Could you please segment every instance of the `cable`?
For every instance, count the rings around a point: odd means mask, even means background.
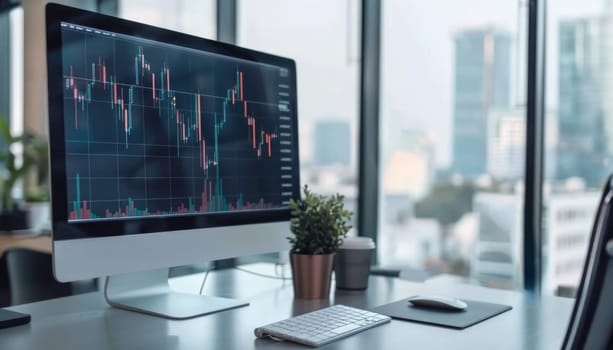
[[[234,267],[234,269],[247,273],[261,277],[273,279],[284,280],[290,280],[293,278],[291,277],[286,277],[282,275],[281,276],[275,275],[270,275],[256,272],[252,271],[239,267]]]
[[[275,263],[275,275],[270,275],[256,272],[246,269],[239,267],[234,267],[234,269],[247,273],[261,277],[280,280],[291,280],[293,277],[285,277],[283,268],[284,264]],[[199,294],[202,295],[205,283],[207,279],[210,269],[205,272],[200,289]],[[281,267],[281,272],[280,277],[278,271],[278,267]]]
[[[202,295],[203,289],[207,278],[210,270],[209,268],[205,273],[200,289],[199,294]]]

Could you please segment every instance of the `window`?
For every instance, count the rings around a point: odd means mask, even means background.
[[[23,29],[19,30],[19,24],[23,25],[23,10],[20,6],[19,8],[5,9],[0,12],[0,78],[0,112],[0,116],[6,118],[10,118],[13,114],[14,109],[18,107],[20,99],[15,90],[19,89],[23,76],[22,69],[20,69],[23,59],[23,47],[20,43],[23,36]]]
[[[10,78],[11,70],[11,63],[10,56],[11,52],[10,47],[11,40],[10,39],[11,32],[10,27],[10,19],[9,12],[0,12],[0,77],[3,77],[0,80],[0,116],[7,118],[10,112],[10,88],[11,76]]]
[[[10,44],[8,52],[10,56],[9,60],[10,76],[8,80],[10,83],[10,93],[6,95],[10,96],[10,119],[11,131],[15,134],[21,134],[23,130],[23,80],[24,76],[23,65],[23,54],[24,50],[23,41],[23,8],[19,7],[10,11],[8,16],[10,24],[10,29],[6,34],[11,35],[8,41]]]
[[[521,2],[512,0],[495,2],[482,0],[444,1],[386,0],[382,5],[380,136],[381,193],[378,261],[381,265],[423,268],[435,273],[452,273],[475,279],[485,285],[512,288],[521,287],[524,156],[526,151],[525,96],[525,40],[526,12]]]
[[[359,29],[358,25],[359,2],[355,0],[342,1],[312,0],[289,1],[279,0],[239,1],[237,21],[238,45],[296,59],[297,64],[298,112],[300,136],[301,179],[317,193],[328,194],[340,193],[345,195],[346,207],[355,212],[357,197],[357,151],[358,92],[359,62],[358,55]]]
[[[483,0],[442,1],[388,0],[381,2],[380,171],[380,204],[378,209],[378,261],[382,266],[413,267],[470,277],[486,285],[513,288],[521,287],[523,257],[524,157],[534,150],[526,149],[526,56],[527,2],[522,0],[491,1]],[[600,192],[613,160],[613,0],[559,0],[547,6],[546,81],[543,204],[542,212],[543,290],[550,294],[561,286],[577,286]],[[294,0],[237,0],[237,45],[290,57],[297,60],[302,180],[320,194],[344,193],[349,209],[357,209],[357,151],[359,84],[360,1]],[[92,9],[106,3],[122,17],[209,38],[216,38],[216,0],[120,0],[80,2],[65,0]],[[24,61],[24,77],[11,75],[0,88],[5,92],[10,81],[12,95],[0,94],[0,111],[16,116],[44,115],[23,104],[21,90],[37,95],[27,74],[38,76],[39,61]],[[27,57],[44,57],[31,53],[40,43],[19,37],[4,42],[11,52],[0,55],[0,61],[18,65],[23,50]],[[28,22],[20,8],[11,12],[10,23]],[[0,28],[7,28],[9,13],[0,13]]]
[[[613,2],[598,0],[584,1],[580,3],[570,0],[561,0],[549,3],[547,12],[546,83],[547,88],[546,103],[546,114],[555,120],[555,124],[545,136],[545,142],[552,146],[545,155],[545,166],[547,170],[545,182],[544,205],[548,212],[542,216],[548,243],[543,246],[544,273],[543,278],[543,293],[552,294],[561,286],[578,286],[596,209],[604,182],[612,169],[611,163],[613,154],[613,105],[610,97],[613,92],[612,76],[613,72],[613,16]]]
[[[23,38],[24,34],[23,25],[23,7],[7,3],[0,11],[0,118],[8,119],[12,134],[21,134],[23,130],[23,84],[24,72],[23,67],[24,49]],[[20,184],[14,188],[13,196],[20,199],[23,195],[23,190]],[[12,149],[19,159],[21,155],[22,149],[19,145],[13,145]],[[0,162],[0,171],[5,172],[5,162]],[[5,144],[5,139],[0,137],[0,143]]]
[[[136,21],[166,28],[202,37],[214,39],[216,36],[216,19],[215,0],[177,0],[173,1],[161,0],[119,0],[118,13],[120,17]]]

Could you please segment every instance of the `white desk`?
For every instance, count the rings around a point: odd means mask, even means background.
[[[384,277],[371,277],[369,289],[365,292],[333,291],[330,300],[294,300],[291,281],[271,280],[235,270],[226,270],[210,273],[203,293],[249,300],[251,304],[246,307],[183,321],[174,321],[111,308],[104,301],[102,294],[93,293],[12,307],[12,309],[32,314],[32,324],[0,330],[0,349],[62,349],[167,349],[296,349],[305,347],[289,343],[280,343],[255,338],[252,331],[255,327],[336,303],[365,308],[370,308],[415,294],[430,293],[454,295],[461,298],[513,305],[512,310],[463,330],[458,330],[397,320],[328,345],[321,349],[560,349],[574,300],[554,297],[536,298],[517,292],[496,290],[466,285],[420,284]],[[179,289],[197,292],[203,275],[193,275],[174,279],[171,284]]]

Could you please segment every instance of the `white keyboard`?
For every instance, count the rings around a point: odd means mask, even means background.
[[[387,316],[355,308],[342,305],[335,305],[264,326],[255,329],[255,335],[258,337],[267,337],[277,341],[286,340],[314,347],[320,346],[379,325],[390,322],[391,318]]]

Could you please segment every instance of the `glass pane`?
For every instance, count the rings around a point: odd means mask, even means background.
[[[23,86],[24,72],[23,66],[24,58],[24,50],[23,37],[24,39],[23,25],[24,19],[22,7],[17,7],[8,12],[9,25],[10,29],[2,35],[8,35],[9,50],[4,58],[8,58],[9,62],[10,72],[8,80],[11,92],[5,95],[10,97],[10,124],[12,133],[18,135],[23,132],[24,118],[23,112],[24,112]]]
[[[357,57],[359,33],[358,24],[359,1],[353,0],[346,1],[310,0],[290,1],[278,0],[260,0],[256,1],[240,1],[238,13],[238,43],[242,46],[296,59],[298,90],[298,113],[300,136],[301,177],[316,193],[331,194],[338,192],[344,195],[348,209],[355,211],[357,198],[356,149],[356,127],[358,119],[358,74],[359,62]]]
[[[214,39],[216,36],[216,13],[215,0],[177,0],[173,1],[163,0],[119,0],[119,16],[128,19],[152,25],[166,28],[202,37]]]
[[[12,67],[10,66],[11,60],[10,60],[12,51],[10,46],[11,42],[11,20],[8,11],[4,12],[0,12],[0,117],[5,118],[9,118],[10,108],[10,93],[11,73]]]
[[[523,186],[525,146],[525,63],[525,31],[526,13],[521,2],[513,0],[501,1],[476,0],[446,1],[388,0],[382,3],[382,41],[381,140],[381,198],[378,260],[383,267],[424,270],[441,278],[457,278],[449,275],[458,275],[469,281],[489,286],[508,288],[521,288]]]
[[[545,164],[548,171],[545,186],[543,215],[544,235],[543,259],[544,265],[544,293],[551,294],[572,295],[580,280],[587,249],[587,245],[600,193],[607,175],[612,170],[613,140],[613,106],[611,96],[613,92],[612,76],[613,58],[613,1],[593,0],[578,2],[570,0],[559,0],[549,3],[547,15],[547,48],[546,57],[547,113],[556,123],[556,130],[546,134],[546,142],[554,147],[546,155]]]

